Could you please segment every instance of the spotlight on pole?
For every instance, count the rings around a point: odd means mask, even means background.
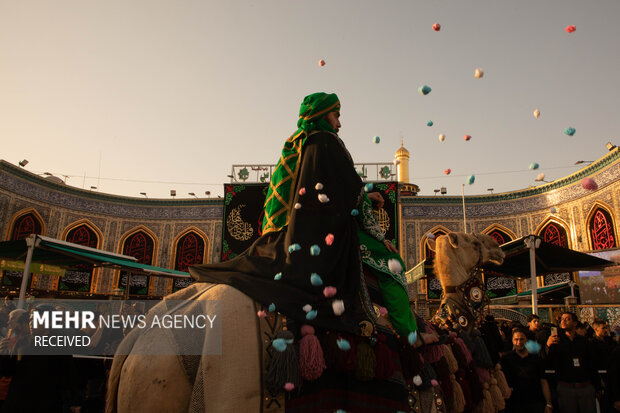
[[[140,192],[140,195],[142,195],[146,198],[148,198],[147,193],[145,192]]]
[[[29,161],[25,159],[23,159],[23,160],[19,162],[19,166],[24,167],[29,163]]]
[[[196,198],[197,198],[196,194],[193,192],[189,192],[188,195],[192,196]]]
[[[172,189],[171,191],[170,189],[170,195],[173,197],[177,196],[176,195],[176,190]]]
[[[211,193],[210,191],[205,191],[205,195],[208,197],[210,197]]]

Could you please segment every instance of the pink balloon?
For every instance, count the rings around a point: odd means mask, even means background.
[[[596,182],[591,178],[584,178],[581,180],[581,184],[584,189],[589,190],[597,190],[598,188],[598,186]]]
[[[444,169],[444,174],[449,175],[451,173],[451,169],[449,168],[445,170]]]
[[[469,141],[471,139],[471,135],[465,134],[467,135],[463,135],[465,136],[463,137],[465,141]]]

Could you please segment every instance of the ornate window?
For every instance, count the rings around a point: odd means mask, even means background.
[[[15,221],[12,233],[11,234],[11,240],[22,240],[26,238],[31,234],[36,234],[40,235],[42,230],[42,225],[38,218],[32,213],[29,213],[22,216]]]
[[[199,264],[203,263],[205,251],[205,244],[203,238],[194,232],[189,232],[178,240],[176,248],[175,270],[184,271],[188,271],[188,267],[195,264]],[[174,291],[185,287],[191,284],[192,280],[190,279],[175,279],[173,286]]]
[[[488,235],[492,237],[497,241],[499,245],[512,241],[512,237],[505,232],[501,230],[497,229],[492,230]]]
[[[617,246],[616,239],[614,235],[614,230],[613,221],[609,213],[603,209],[599,207],[590,220],[589,227],[592,243],[592,249],[597,250],[613,248]]]
[[[150,265],[153,259],[154,243],[153,239],[144,231],[138,231],[127,238],[124,243],[122,251],[124,255],[132,256],[136,258],[138,263]],[[148,276],[132,275],[130,279],[129,294],[136,295],[148,295]],[[119,287],[123,289],[126,287],[128,273],[121,272],[119,283]]]
[[[67,270],[64,276],[60,278],[58,286],[59,290],[86,292],[90,291],[90,287],[92,278],[93,270],[89,265],[76,266],[73,270]],[[66,241],[87,247],[96,248],[98,244],[98,235],[88,226],[83,224],[69,231],[66,237]]]
[[[563,227],[558,224],[554,222],[550,222],[541,230],[540,235],[544,242],[554,244],[562,247],[569,248],[568,239],[566,231]]]
[[[425,245],[425,258],[427,259],[434,258],[435,252],[430,249],[428,245]],[[435,239],[436,238],[441,235],[446,235],[446,232],[445,232],[441,230],[437,230],[433,232],[433,235],[435,235]]]

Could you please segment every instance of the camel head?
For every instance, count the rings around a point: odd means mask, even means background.
[[[480,263],[481,256],[482,244],[475,235],[463,233],[450,233],[446,235],[441,235],[434,239],[427,239],[428,246],[436,253],[434,260],[434,272],[439,278],[444,288],[448,285],[456,286],[468,279],[470,271]]]
[[[495,239],[489,235],[483,234],[476,234],[475,236],[481,244],[482,260],[481,258],[482,264],[486,264],[491,263],[499,266],[504,262],[505,254]]]

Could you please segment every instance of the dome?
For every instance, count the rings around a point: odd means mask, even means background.
[[[409,158],[409,152],[405,147],[404,149],[403,139],[401,136],[401,147],[397,150],[395,154],[395,158],[397,158],[404,157]]]

